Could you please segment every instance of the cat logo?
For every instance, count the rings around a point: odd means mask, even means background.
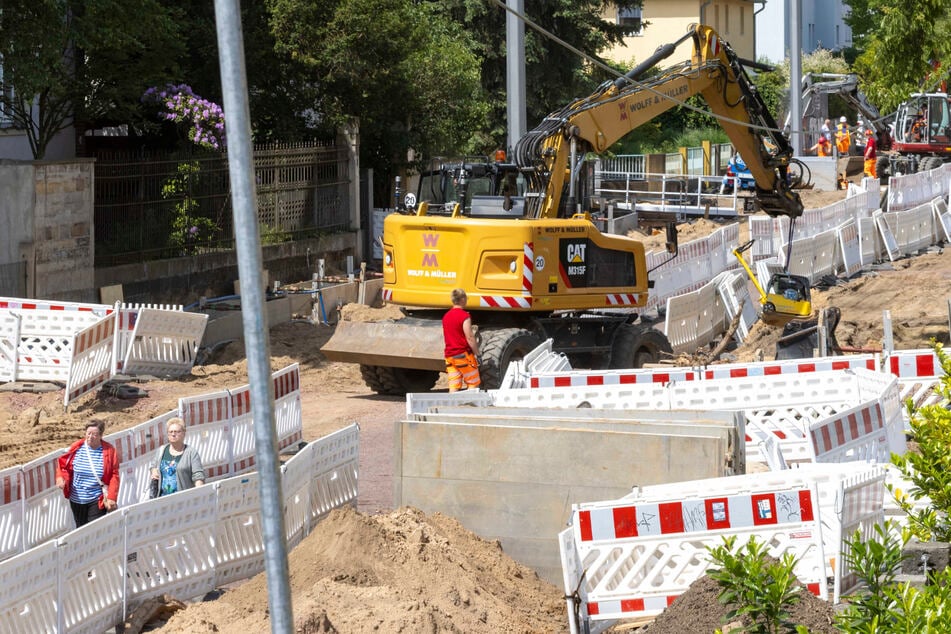
[[[585,250],[587,245],[583,243],[569,243],[567,246],[567,258],[569,264],[584,264],[585,260]]]
[[[586,242],[568,242],[566,245],[566,268],[568,276],[571,278],[578,276],[584,276],[586,272],[585,260]]]

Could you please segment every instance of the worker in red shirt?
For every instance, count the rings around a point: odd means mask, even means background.
[[[449,392],[460,391],[464,385],[469,389],[476,389],[482,384],[477,362],[478,346],[472,328],[471,316],[465,309],[467,302],[467,295],[463,289],[457,288],[451,292],[452,307],[443,317],[442,321],[445,345],[444,354],[449,383]]]
[[[864,154],[864,175],[873,178],[877,178],[876,171],[876,144],[872,129],[869,128],[865,130],[866,138],[866,144]]]
[[[825,157],[832,156],[831,144],[828,138],[824,135],[820,133],[817,143],[810,148],[811,151],[816,151],[818,157]]]

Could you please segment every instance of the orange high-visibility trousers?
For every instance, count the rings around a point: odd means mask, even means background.
[[[470,351],[463,354],[445,358],[447,372],[450,392],[461,390],[464,384],[469,388],[478,388],[481,384],[481,379],[476,358]]]

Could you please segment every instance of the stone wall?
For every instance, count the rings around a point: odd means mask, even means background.
[[[3,201],[0,244],[0,264],[24,262],[26,270],[26,297],[71,301],[91,301],[95,299],[93,267],[94,233],[94,188],[93,184],[94,162],[88,158],[58,162],[0,161],[0,197]]]
[[[94,161],[90,159],[78,159],[67,162],[35,162],[33,178],[35,194],[34,215],[33,269],[35,278],[31,296],[38,298],[89,302],[97,300],[94,288]]]

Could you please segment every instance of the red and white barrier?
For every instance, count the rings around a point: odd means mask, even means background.
[[[243,443],[232,434],[231,393],[224,391],[180,400],[181,410],[171,411],[129,429],[108,435],[104,439],[116,446],[120,462],[120,485],[118,503],[122,508],[148,499],[149,465],[157,449],[166,442],[165,424],[171,417],[181,415],[186,422],[187,431],[186,442],[197,449],[202,458],[208,480],[214,480],[240,471],[248,471],[254,465],[254,447],[253,426],[249,420],[244,429],[248,436],[246,444],[250,452],[237,461],[232,447]],[[55,483],[56,462],[64,450],[58,450],[27,464],[0,471],[0,488],[4,495],[0,509],[0,561],[65,533],[74,527],[68,503]],[[298,444],[302,438],[299,367],[294,364],[273,374],[277,399],[275,403],[279,451]]]
[[[112,312],[95,323],[73,335],[71,359],[68,364],[68,375],[63,403],[65,408],[72,401],[104,384],[111,378],[114,364],[114,347],[116,327],[116,313]]]
[[[256,474],[249,474],[123,508],[70,533],[66,538],[49,542],[0,563],[0,630],[7,632],[103,632],[125,621],[132,612],[146,600],[168,593],[185,598],[199,596],[225,583],[251,577],[262,570],[264,546],[258,510]],[[353,426],[335,434],[328,442],[320,438],[286,463],[285,468],[299,473],[299,479],[309,483],[292,491],[283,486],[285,507],[303,501],[300,511],[305,523],[297,532],[309,532],[326,513],[324,509],[356,504],[358,430]]]
[[[581,617],[586,621],[605,621],[657,615],[705,573],[710,564],[708,548],[721,545],[723,536],[735,536],[740,546],[753,537],[768,545],[771,556],[780,557],[787,552],[798,558],[795,574],[817,597],[826,597],[826,573],[816,484],[778,484],[753,475],[688,482],[680,493],[654,492],[647,486],[620,500],[575,505],[570,522],[571,539],[562,538],[562,560],[583,562],[585,568],[566,572],[566,596],[579,592]],[[682,492],[692,485],[703,492],[700,496]],[[568,558],[564,549],[573,547],[576,553]]]
[[[944,371],[937,356],[932,349],[915,349],[913,350],[900,350],[891,352],[882,360],[882,371],[891,373],[898,378],[900,389],[900,399],[902,403],[910,399],[915,407],[938,404],[942,397],[934,391],[944,373]]]

